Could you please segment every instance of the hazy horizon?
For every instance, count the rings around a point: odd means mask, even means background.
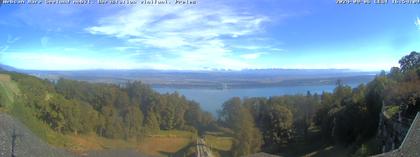
[[[0,64],[0,68],[4,68],[7,70],[8,68],[12,68],[17,70],[32,71],[66,71],[70,72],[75,71],[138,71],[172,71],[177,72],[175,71],[184,72],[231,72],[252,71],[278,70],[283,70],[290,71],[288,70],[306,71],[327,70],[335,71],[348,72],[372,72],[389,71],[389,67],[388,69],[368,70],[364,70],[344,68],[257,68],[251,69],[253,68],[235,69],[215,69],[217,68],[211,69],[191,69],[193,70],[185,69],[163,69],[141,68],[132,68],[122,69],[102,68],[72,69],[44,69],[18,68],[11,65],[4,64]]]

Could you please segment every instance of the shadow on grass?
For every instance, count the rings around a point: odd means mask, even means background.
[[[322,150],[326,150],[326,151],[330,150],[329,145],[324,142],[320,141],[315,141],[317,142],[303,143],[293,143],[289,144],[286,146],[280,146],[276,148],[274,148],[270,151],[268,152],[281,152],[280,155],[286,157],[305,156],[311,156]]]
[[[321,134],[320,134],[319,130],[313,131],[315,130],[311,130],[306,138],[302,136],[298,137],[295,142],[280,146],[272,146],[264,150],[264,152],[271,153],[275,153],[283,157],[297,157],[301,156],[310,157],[343,157],[351,155],[348,150],[345,146],[342,146],[338,144],[334,144],[330,141],[323,139]]]
[[[227,151],[218,149],[216,148],[212,148],[212,152],[214,152],[218,153],[218,156],[221,157],[232,157],[232,155],[231,151]]]

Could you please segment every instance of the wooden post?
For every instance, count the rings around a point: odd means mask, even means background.
[[[16,153],[15,155],[16,151],[16,142],[17,138],[23,136],[19,134],[16,134],[16,131],[14,127],[12,135],[12,150],[11,157],[16,157]]]

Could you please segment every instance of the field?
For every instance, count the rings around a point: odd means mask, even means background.
[[[191,139],[178,137],[153,137],[145,139],[141,144],[138,145],[138,150],[143,153],[150,155],[157,156],[172,156],[175,154],[183,153],[188,154],[190,153],[188,151],[184,152],[184,151],[189,149],[189,148],[192,143]]]
[[[197,136],[195,133],[177,130],[171,130],[167,131],[159,131],[152,135],[146,137],[140,141],[131,140],[125,141],[127,140],[108,139],[94,135],[96,134],[86,135],[80,135],[76,136],[72,135],[66,135],[66,138],[70,140],[69,143],[65,147],[76,153],[81,154],[87,151],[96,150],[117,149],[133,149],[150,156],[171,156],[175,157],[180,156],[191,156],[195,151],[195,143]],[[230,151],[232,147],[232,138],[221,132],[207,132],[204,137],[207,144],[211,149],[216,157],[226,156],[230,156]]]
[[[195,141],[195,134],[191,132],[175,130],[168,131],[160,131],[155,134],[145,137],[141,141],[137,141],[133,139],[129,140],[115,139],[110,139],[99,137],[93,133],[88,135],[66,135],[65,138],[69,141],[64,147],[78,154],[84,154],[84,152],[95,150],[95,151],[116,149],[117,150],[136,150],[142,153],[152,156],[178,156],[175,154],[187,154],[190,146],[193,145],[192,141]]]
[[[149,155],[158,156],[183,156],[192,153],[193,148],[196,137],[195,133],[184,131],[172,130],[170,131],[160,131],[156,134],[148,136],[138,145],[137,149],[141,152]]]
[[[204,140],[205,138],[206,143],[211,149],[212,150],[214,155],[217,156],[228,156],[230,155],[230,151],[232,147],[233,142],[231,137],[228,136],[222,132],[207,132],[205,135]]]
[[[67,149],[74,153],[82,155],[91,151],[116,150],[134,150],[150,156],[186,156],[194,154],[196,149],[195,142],[197,138],[197,134],[192,132],[176,130],[163,131],[159,131],[151,135],[144,137],[138,141],[134,139],[125,140],[119,139],[110,139],[97,136],[95,133],[80,135],[67,134],[67,135],[60,134],[54,131],[46,124],[35,117],[33,109],[26,106],[15,97],[20,93],[17,85],[18,84],[11,80],[10,76],[5,74],[0,74],[0,100],[2,107],[0,108],[3,112],[7,112],[17,118],[22,122],[37,136],[48,143],[55,146]],[[232,138],[226,135],[222,132],[207,132],[205,136],[206,141],[215,156],[224,156],[228,155],[232,146]],[[51,96],[48,94],[46,98],[47,99]]]
[[[64,146],[74,152],[79,153],[84,152],[90,150],[114,149],[120,149],[125,148],[123,149],[135,148],[136,142],[134,141],[118,139],[111,139],[100,137],[93,133],[89,133],[91,134],[81,135],[66,135],[66,138],[70,140],[69,141],[67,145]]]

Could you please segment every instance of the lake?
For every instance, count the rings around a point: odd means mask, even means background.
[[[287,95],[301,94],[305,94],[309,90],[312,94],[316,93],[321,94],[323,91],[328,92],[332,92],[336,86],[334,85],[317,85],[315,86],[280,86],[276,87],[256,88],[245,88],[229,89],[219,90],[215,89],[193,88],[180,88],[162,87],[158,87],[152,88],[160,93],[172,93],[176,91],[183,95],[188,99],[193,100],[199,103],[203,110],[211,112],[215,116],[217,116],[217,110],[221,109],[222,104],[227,100],[233,97],[239,97],[243,98],[250,97],[265,97]],[[349,86],[354,87],[360,85],[355,83],[356,84],[349,84]]]

